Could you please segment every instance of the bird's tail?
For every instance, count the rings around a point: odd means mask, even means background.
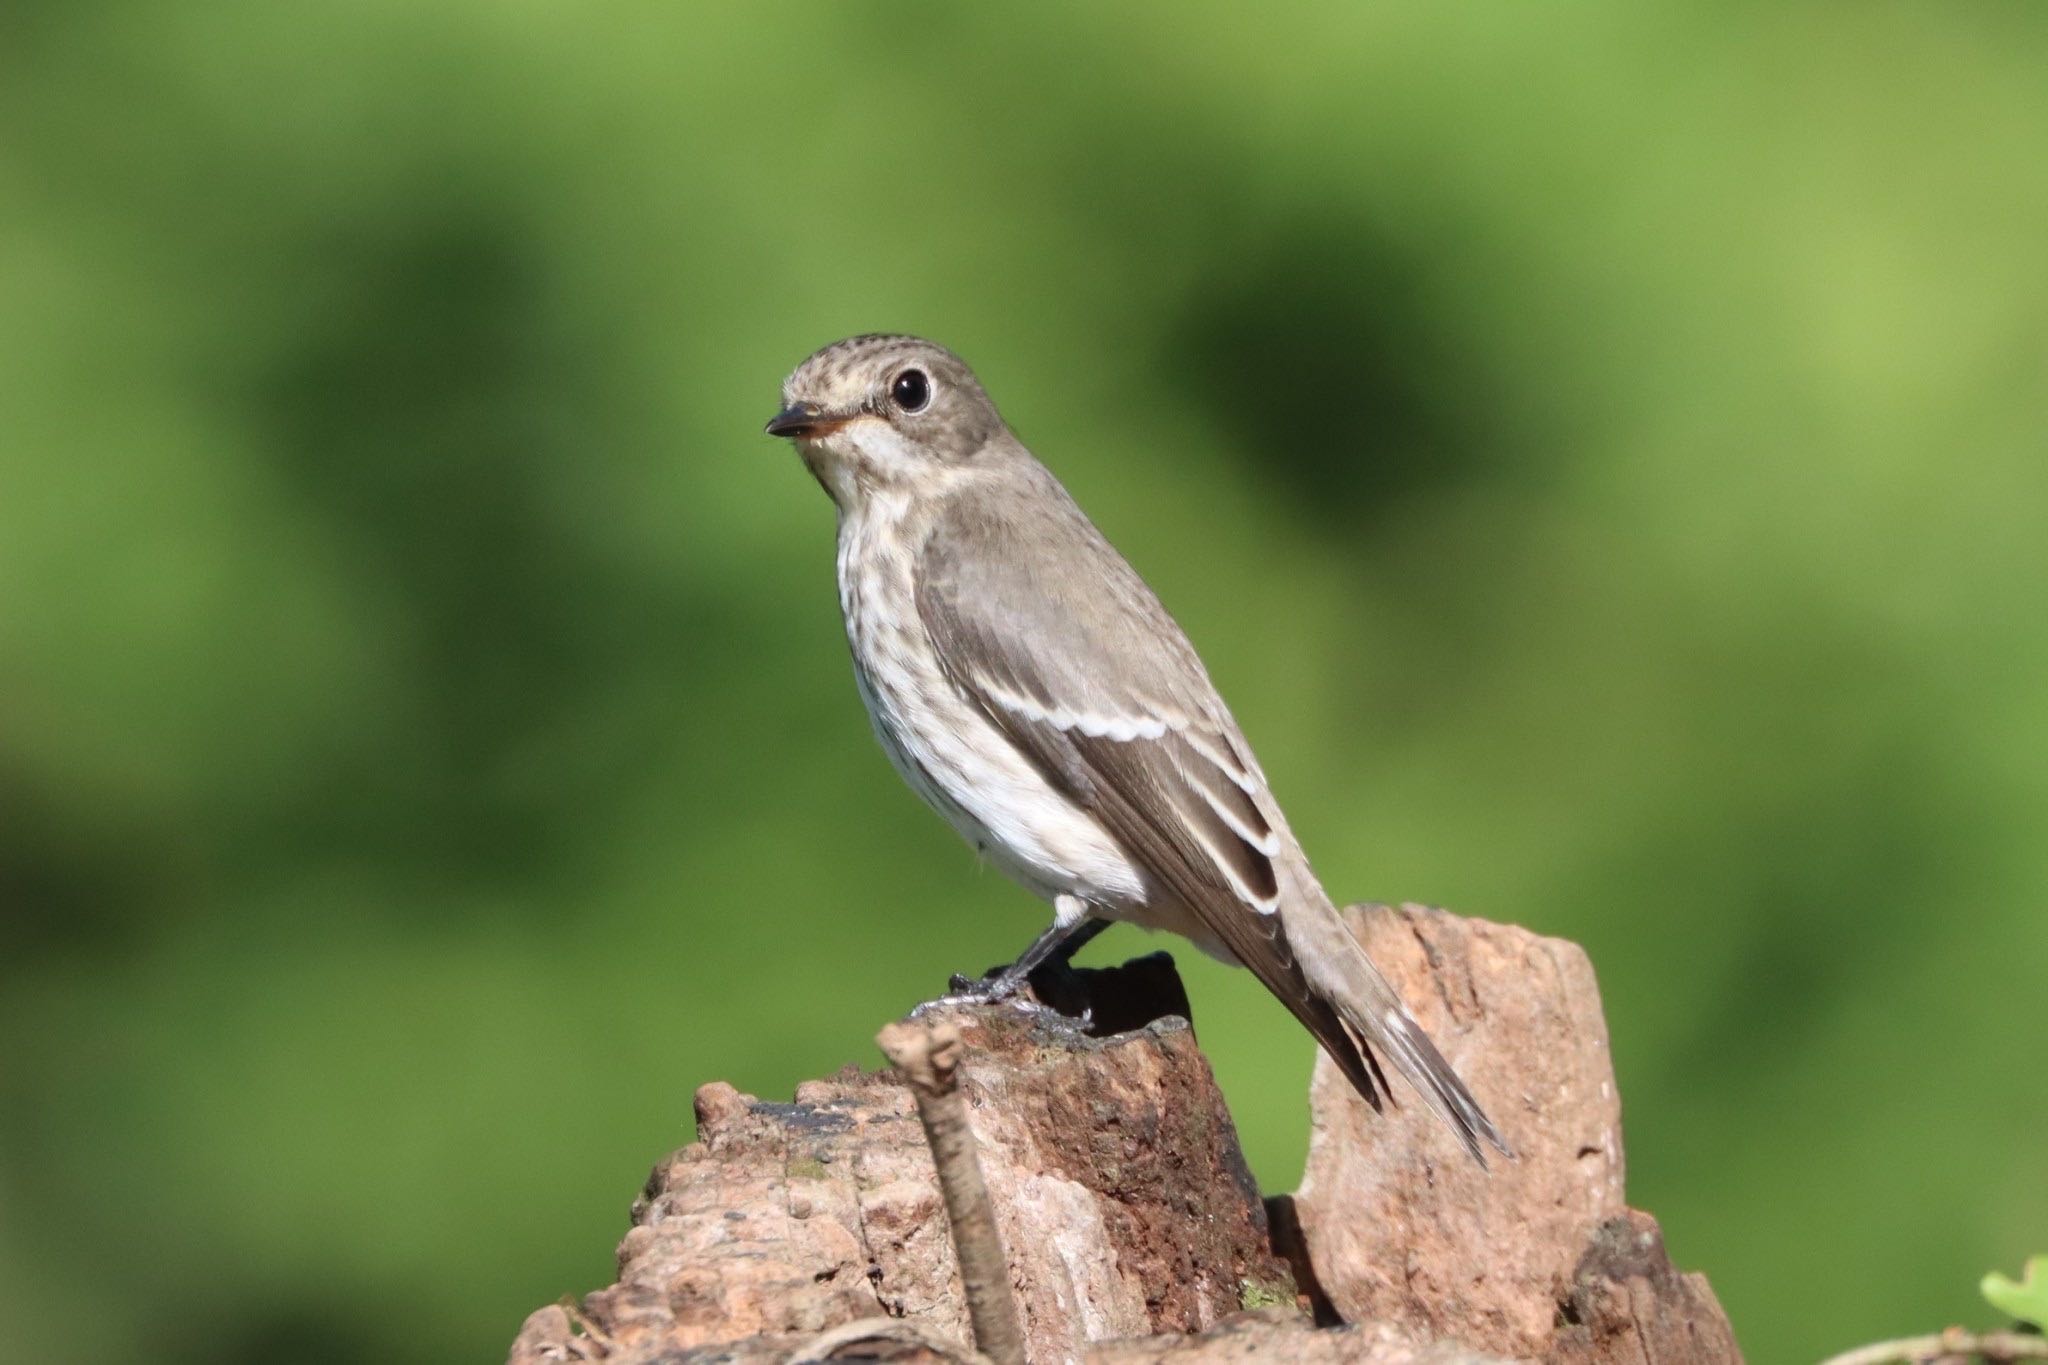
[[[1287,925],[1307,982],[1342,1023],[1345,1040],[1356,1044],[1358,1057],[1332,1056],[1368,1101],[1379,1107],[1372,1082],[1383,1092],[1387,1087],[1378,1058],[1387,1059],[1419,1093],[1426,1105],[1456,1133],[1473,1157],[1485,1166],[1484,1143],[1512,1159],[1513,1152],[1472,1094],[1355,939],[1335,909],[1326,902],[1301,918],[1309,923]]]

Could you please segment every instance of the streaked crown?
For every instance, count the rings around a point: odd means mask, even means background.
[[[822,348],[797,367],[782,385],[783,410],[769,425],[769,433],[794,438],[805,461],[833,495],[843,502],[863,487],[917,477],[917,471],[969,460],[1004,429],[1000,414],[966,363],[948,349],[913,335],[877,333],[851,337]]]

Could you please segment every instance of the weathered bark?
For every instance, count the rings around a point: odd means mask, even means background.
[[[1503,1354],[1574,1362],[1715,1361],[1739,1358],[1731,1332],[1704,1279],[1672,1272],[1653,1219],[1626,1209],[1619,1104],[1593,970],[1583,951],[1571,943],[1418,906],[1353,908],[1347,912],[1371,955],[1493,1116],[1517,1155],[1482,1170],[1420,1104],[1377,1115],[1357,1097],[1328,1058],[1320,1058],[1312,1086],[1312,1134],[1303,1183],[1293,1202],[1307,1264],[1334,1312],[1348,1321],[1390,1321],[1426,1340],[1456,1340]]]
[[[1206,1334],[1147,1337],[1092,1343],[1081,1358],[1088,1365],[1249,1365],[1254,1361],[1290,1365],[1515,1365],[1499,1357],[1479,1354],[1454,1343],[1418,1343],[1387,1323],[1319,1328],[1292,1312],[1264,1310],[1236,1315]],[[883,1318],[858,1321],[824,1333],[759,1335],[736,1342],[672,1351],[585,1356],[552,1344],[568,1340],[570,1314],[559,1306],[534,1314],[514,1351],[514,1360],[626,1360],[642,1365],[793,1365],[829,1361],[883,1361],[901,1365],[989,1365],[986,1358],[933,1330],[905,1320]]]
[[[1672,1270],[1653,1221],[1624,1207],[1618,1107],[1591,968],[1572,944],[1411,907],[1355,913],[1370,950],[1493,1114],[1519,1155],[1482,1172],[1403,1090],[1383,1116],[1367,1110],[1325,1061],[1312,1088],[1314,1136],[1302,1191],[1274,1200],[1272,1226],[1240,1154],[1231,1120],[1186,1021],[1186,995],[1163,953],[1108,970],[1043,973],[1033,985],[1065,1012],[1093,1011],[1094,1026],[1010,1006],[950,1008],[942,1016],[960,1029],[962,1088],[1031,1361],[1132,1365],[1263,1360],[1401,1365],[1477,1365],[1504,1358],[1600,1362],[1732,1362],[1741,1358],[1705,1280]],[[600,1359],[627,1365],[841,1359],[975,1361],[960,1274],[927,1143],[899,1075],[851,1069],[799,1087],[792,1104],[762,1102],[716,1082],[698,1092],[699,1140],[657,1166],[620,1249],[619,1282],[581,1301],[535,1312],[514,1344],[511,1364]]]

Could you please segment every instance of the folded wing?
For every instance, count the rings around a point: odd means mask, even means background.
[[[998,505],[956,501],[918,558],[917,605],[948,680],[1068,797],[1102,824],[1161,893],[1181,903],[1299,1018],[1375,1107],[1386,1085],[1376,1061],[1304,977],[1279,916],[1281,836],[1267,817],[1264,781],[1186,637],[1135,572],[1049,480],[1053,512],[1021,520],[1008,506],[1044,507],[1044,496]]]

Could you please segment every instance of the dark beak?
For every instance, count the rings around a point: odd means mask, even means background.
[[[765,431],[771,436],[795,438],[811,437],[825,434],[845,424],[848,418],[827,416],[818,405],[810,403],[798,403],[785,408],[766,424]]]

